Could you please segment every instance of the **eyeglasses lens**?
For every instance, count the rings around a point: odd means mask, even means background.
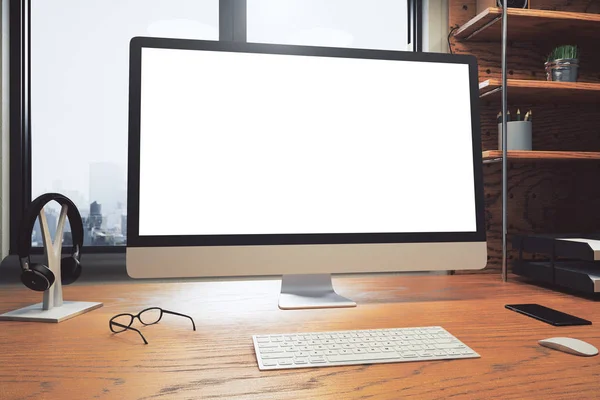
[[[132,321],[132,316],[130,315],[121,315],[113,318],[111,321],[112,322],[128,327],[131,325]],[[112,323],[111,323],[110,325],[113,332],[118,333],[123,331],[127,329]]]
[[[148,325],[156,323],[160,320],[162,313],[162,311],[158,308],[151,308],[147,310],[146,310],[140,314],[139,318],[143,324]]]

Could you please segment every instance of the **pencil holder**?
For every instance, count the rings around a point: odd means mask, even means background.
[[[507,123],[507,129],[508,133],[507,138],[507,150],[532,150],[532,121],[511,121]],[[498,126],[498,149],[502,151],[502,125],[501,122]]]

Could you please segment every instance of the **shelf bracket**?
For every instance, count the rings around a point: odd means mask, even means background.
[[[478,97],[483,98],[487,96],[491,95],[500,91],[502,91],[502,86],[495,88],[489,91],[483,93]]]
[[[496,17],[484,25],[473,32],[462,40],[467,41],[482,31],[486,29],[497,22],[502,19],[502,15]]]

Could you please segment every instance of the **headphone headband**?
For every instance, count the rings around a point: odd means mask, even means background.
[[[67,215],[71,229],[73,243],[72,254],[79,256],[79,251],[83,245],[84,235],[82,218],[76,206],[70,199],[63,195],[58,193],[48,193],[40,196],[34,200],[27,208],[23,217],[19,230],[17,245],[17,252],[20,259],[28,258],[31,250],[31,236],[37,217],[46,204],[53,200],[57,202],[62,206],[67,205]]]

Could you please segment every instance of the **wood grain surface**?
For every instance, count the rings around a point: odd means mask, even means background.
[[[600,41],[600,15],[590,13],[509,8],[508,13],[508,22],[511,28],[507,30],[508,40],[512,41],[526,38],[530,41],[554,41],[559,38],[564,41],[576,42],[592,40]],[[501,38],[501,26],[502,8],[488,8],[461,26],[455,33],[455,37],[464,40],[493,41],[499,42]]]
[[[511,150],[507,152],[507,157],[512,160],[523,160],[542,161],[546,160],[550,161],[571,160],[600,160],[600,152],[578,152],[556,151],[515,151]],[[483,157],[484,161],[502,161],[502,151],[498,150],[494,150],[492,151],[483,151]]]
[[[508,254],[509,263],[518,255],[510,244],[513,234],[545,233],[563,233],[576,234],[597,233],[600,225],[600,214],[597,210],[600,197],[600,185],[595,184],[600,173],[600,162],[583,160],[565,161],[557,161],[545,160],[536,162],[527,160],[522,162],[510,161],[508,167]],[[497,271],[501,263],[501,239],[502,225],[501,202],[502,197],[501,176],[501,163],[484,164],[485,206],[486,230],[488,246],[488,269]],[[548,259],[537,254],[540,259]]]
[[[507,79],[508,91],[512,102],[545,104],[549,103],[570,104],[586,103],[591,104],[596,104],[600,103],[600,83],[582,82],[561,82],[526,79],[528,80]],[[502,83],[500,79],[488,79],[480,83],[480,96],[491,102],[495,101],[500,108],[501,92],[495,90],[502,87]]]
[[[65,300],[103,301],[104,307],[59,324],[12,322],[0,322],[0,396],[1,400],[48,399],[376,399],[586,399],[597,398],[600,373],[600,357],[583,358],[551,350],[537,345],[539,339],[557,336],[570,336],[585,340],[600,348],[600,308],[592,301],[525,284],[512,277],[506,284],[497,275],[413,276],[338,277],[333,281],[339,293],[357,301],[357,308],[283,311],[277,308],[279,280],[171,283],[151,283],[65,286]],[[262,372],[258,370],[251,339],[252,334],[424,326],[441,325],[480,354],[480,359],[381,364]],[[194,333],[186,319],[166,315],[158,325],[139,327],[150,343],[145,346],[135,332],[112,334],[107,323],[113,315],[124,312],[135,313],[152,305],[192,315],[198,328]],[[557,328],[505,309],[503,305],[513,303],[539,303],[591,320],[595,325]],[[1,288],[0,313],[39,301],[39,295],[20,286]]]

